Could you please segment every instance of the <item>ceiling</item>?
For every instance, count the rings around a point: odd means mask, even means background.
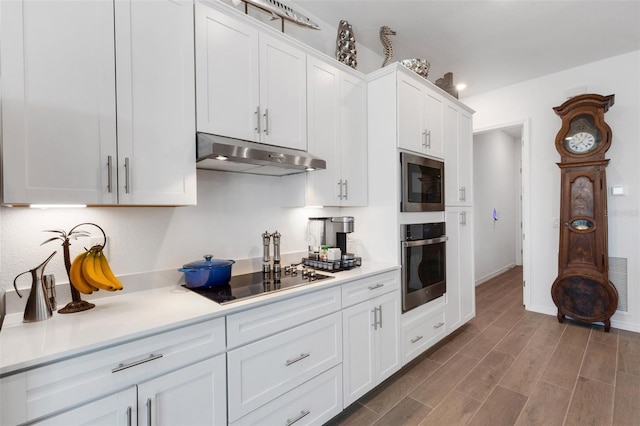
[[[363,45],[383,55],[383,48],[379,38],[379,28],[385,24],[397,32],[391,39],[395,54],[391,61],[412,58],[426,58],[431,64],[428,80],[434,81],[448,72],[453,72],[454,83],[467,83],[467,89],[460,94],[461,98],[632,51],[640,50],[640,0],[612,1],[605,0],[597,1],[574,0],[566,1],[526,1],[518,0],[474,1],[390,0],[385,1],[365,0],[299,0],[295,2],[301,9],[336,27],[341,19],[346,19],[353,27],[357,45]]]

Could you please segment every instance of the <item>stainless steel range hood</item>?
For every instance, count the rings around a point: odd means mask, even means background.
[[[284,148],[199,132],[197,136],[197,168],[263,175],[282,176],[326,168],[326,161],[313,156],[303,151]]]

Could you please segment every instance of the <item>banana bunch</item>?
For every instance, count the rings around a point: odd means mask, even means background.
[[[96,245],[90,249],[79,254],[72,263],[70,269],[70,279],[73,286],[80,292],[84,294],[89,294],[100,289],[111,291],[121,290],[123,287],[121,283],[113,273],[105,256],[100,245]]]

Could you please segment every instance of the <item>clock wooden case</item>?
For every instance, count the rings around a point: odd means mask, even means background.
[[[566,316],[587,323],[602,322],[606,332],[610,330],[610,319],[617,309],[618,295],[614,285],[610,282],[608,273],[606,169],[609,160],[604,157],[611,144],[611,130],[604,120],[604,114],[614,103],[614,95],[605,96],[594,94],[585,94],[571,98],[553,110],[562,120],[562,126],[556,136],[555,145],[562,161],[558,164],[561,170],[560,236],[559,241],[558,275],[551,288],[551,294],[558,311],[557,318],[562,323]]]

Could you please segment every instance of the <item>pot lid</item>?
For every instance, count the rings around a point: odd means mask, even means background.
[[[232,260],[212,259],[214,255],[204,255],[204,260],[199,260],[191,262],[182,266],[187,269],[210,269],[228,266],[236,262]]]

